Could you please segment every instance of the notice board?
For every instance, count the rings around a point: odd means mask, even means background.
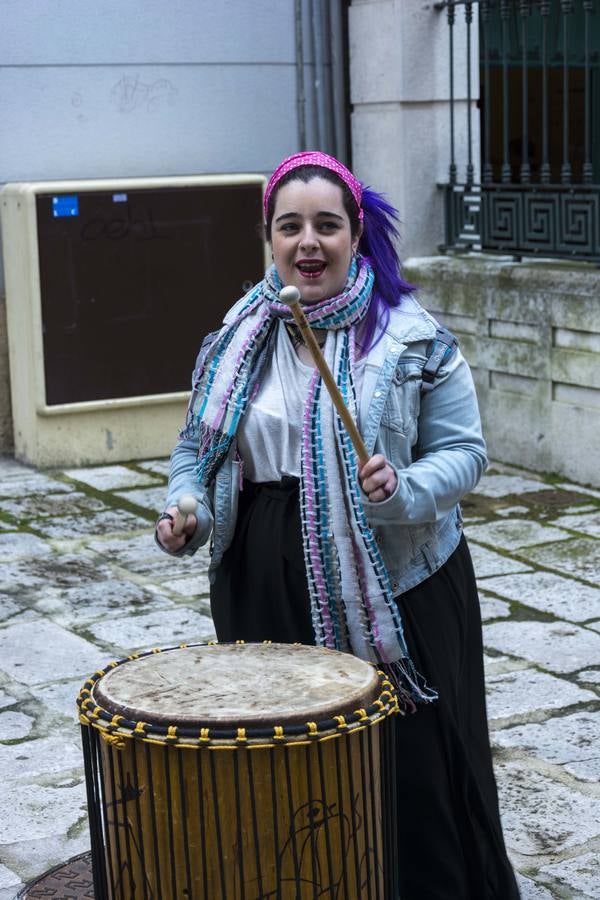
[[[228,308],[263,276],[265,255],[262,228],[262,182],[257,178],[255,183],[190,185],[37,193],[36,208],[46,406],[180,392],[189,389],[191,372],[203,335],[219,327]]]

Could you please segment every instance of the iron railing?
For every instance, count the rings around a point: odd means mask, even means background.
[[[436,4],[437,9],[446,13],[449,31],[450,153],[448,181],[445,185],[445,249],[474,250],[600,261],[600,0],[448,0]],[[460,173],[456,157],[457,114],[455,40],[457,25],[462,26],[466,48],[466,85],[461,85],[466,103],[467,150]],[[471,64],[471,44],[478,25],[479,51],[480,158],[475,166],[473,134],[473,76]]]

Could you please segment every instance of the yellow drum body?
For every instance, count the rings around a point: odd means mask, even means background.
[[[228,900],[270,898],[385,898],[394,896],[394,859],[395,811],[386,807],[393,753],[392,713],[397,711],[396,697],[384,675],[354,657],[319,648],[296,645],[197,645],[149,654],[115,665],[86,682],[79,698],[84,741],[96,898],[188,898]]]

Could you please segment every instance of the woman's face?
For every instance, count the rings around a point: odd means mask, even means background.
[[[271,240],[274,263],[284,285],[295,285],[300,291],[303,303],[310,304],[336,295],[344,289],[352,254],[357,250],[360,234],[352,237],[349,217],[344,208],[341,187],[316,176],[307,183],[294,179],[281,187],[276,196],[271,231]]]

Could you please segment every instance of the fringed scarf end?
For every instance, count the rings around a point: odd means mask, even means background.
[[[416,713],[417,705],[434,702],[438,699],[438,693],[427,685],[425,678],[417,672],[411,660],[406,657],[397,661],[380,664],[379,667],[386,675],[396,691],[398,696],[398,701],[402,712]]]

